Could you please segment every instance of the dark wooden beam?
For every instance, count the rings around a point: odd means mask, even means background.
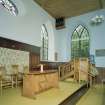
[[[0,37],[0,47],[3,47],[13,49],[24,51],[32,52],[38,55],[40,55],[40,47],[35,46],[31,45],[21,42],[20,42],[6,38]]]

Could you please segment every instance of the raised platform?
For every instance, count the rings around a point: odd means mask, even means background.
[[[58,105],[76,105],[76,104],[80,99],[87,91],[89,88],[88,89],[86,84],[85,84],[82,86],[74,92],[74,93],[69,96]]]
[[[59,83],[59,88],[52,88],[45,91],[41,93],[36,95],[36,99],[35,100],[33,99],[28,98],[24,97],[21,95],[21,91],[19,87],[19,89],[13,88],[15,89],[7,89],[3,90],[3,96],[0,96],[0,104],[3,105],[74,105],[72,104],[68,104],[66,103],[71,102],[71,99],[69,99],[65,104],[65,99],[66,101],[69,97],[73,97],[74,92],[75,93],[78,93],[79,90],[81,90],[83,89],[81,88],[86,86],[82,84],[79,84],[68,81],[64,82],[65,81]],[[73,100],[75,98],[74,96]],[[80,93],[79,95],[81,95]]]

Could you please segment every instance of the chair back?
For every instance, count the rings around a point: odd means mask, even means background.
[[[13,74],[17,75],[19,71],[19,66],[17,65],[12,65],[12,74]]]
[[[28,66],[24,66],[23,69],[23,73],[25,74],[29,73],[29,67]]]
[[[5,78],[6,72],[6,70],[4,66],[0,66],[0,77],[1,79]]]

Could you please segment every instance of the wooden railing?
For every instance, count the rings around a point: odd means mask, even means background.
[[[69,77],[74,76],[74,72],[72,64],[72,62],[68,62],[68,63],[63,64],[59,66],[59,80],[63,80]]]
[[[91,72],[86,72],[81,70],[82,73],[83,71],[84,75],[88,75],[88,78],[86,82],[87,83],[87,87],[90,86],[91,87],[93,85],[95,77],[96,76],[90,73]]]
[[[89,63],[88,58],[80,59],[82,58],[79,59],[75,59],[67,63],[63,64],[59,66],[59,80],[65,80],[67,78],[72,77],[74,80],[75,81],[79,82],[80,84],[82,81],[90,85],[91,87],[94,82],[95,77],[96,79],[96,75],[90,71],[93,71],[91,69],[92,65]]]

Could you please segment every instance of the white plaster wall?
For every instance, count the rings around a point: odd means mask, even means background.
[[[58,61],[63,62],[67,61],[67,51],[66,53],[67,49],[66,51],[67,45],[67,40],[66,42],[67,38],[67,28],[63,28],[65,29],[57,30],[57,34],[55,40],[56,45],[55,43],[56,47],[55,45],[55,52],[59,53],[58,54]]]
[[[41,26],[42,24],[46,24],[51,23],[47,26],[50,27],[49,29],[48,27],[49,34],[51,37],[52,38],[53,36],[53,39],[48,39],[52,41],[48,43],[50,43],[49,46],[49,48],[51,48],[52,52],[54,49],[54,34],[55,34],[53,30],[54,30],[54,25],[53,25],[55,21],[54,18],[53,18],[38,5],[32,0],[13,0],[17,7],[18,7],[19,11],[19,15],[15,17],[16,16],[13,16],[1,6],[0,7],[0,36],[3,37],[4,37],[15,40],[22,42],[26,42],[25,43],[37,46],[39,46],[40,48],[41,44]],[[53,59],[54,53],[53,51],[53,54],[50,50],[48,54],[52,56],[49,56],[49,60],[55,60]]]
[[[78,16],[70,18],[69,17],[66,21],[66,28],[62,30],[58,31],[57,32],[56,43],[57,47],[56,48],[56,53],[57,51],[59,56],[61,56],[57,58],[59,58],[59,61],[69,61],[71,58],[71,36],[76,27],[80,24],[84,26],[89,30],[90,38],[91,38],[90,41],[90,54],[96,55],[95,54],[95,50],[98,49],[105,49],[105,21],[101,24],[98,26],[91,26],[90,23],[91,18],[98,14],[99,15],[104,15],[105,17],[105,9],[100,10],[96,11],[93,12]],[[105,67],[105,57],[95,57],[96,62],[96,66],[101,67]]]

